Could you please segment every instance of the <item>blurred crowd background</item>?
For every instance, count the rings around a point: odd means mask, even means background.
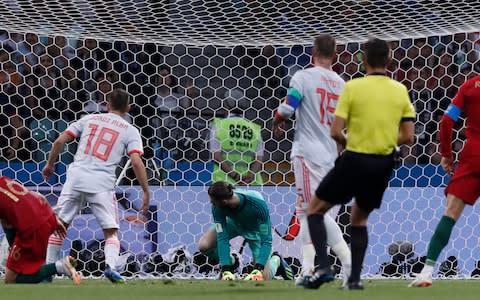
[[[109,92],[116,87],[125,88],[132,96],[132,109],[126,119],[141,130],[146,150],[146,159],[154,158],[162,169],[166,159],[175,162],[210,162],[211,156],[208,145],[209,127],[213,118],[227,117],[227,103],[236,105],[246,118],[261,125],[265,149],[264,160],[266,168],[277,168],[288,161],[293,138],[292,121],[287,125],[285,137],[274,139],[270,128],[274,111],[285,96],[290,78],[297,70],[309,67],[311,47],[303,46],[284,47],[268,46],[259,48],[238,46],[228,48],[209,46],[200,47],[174,46],[160,46],[156,44],[133,44],[119,41],[105,42],[91,39],[81,40],[62,37],[39,36],[33,33],[22,34],[0,31],[0,106],[0,139],[1,161],[43,163],[53,141],[71,122],[85,114],[105,112]],[[418,114],[416,125],[416,144],[401,149],[403,164],[438,164],[440,160],[438,152],[438,126],[443,112],[463,82],[480,71],[480,42],[478,33],[459,34],[395,41],[391,42],[393,60],[388,68],[389,75],[406,85]],[[359,43],[351,43],[337,46],[337,60],[332,68],[346,80],[365,75]],[[465,136],[462,130],[457,130],[453,150],[461,150]],[[75,148],[73,143],[60,159],[66,164],[72,160]]]

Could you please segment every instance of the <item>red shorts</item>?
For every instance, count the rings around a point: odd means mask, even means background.
[[[41,225],[35,230],[28,232],[17,232],[14,242],[10,250],[6,265],[7,268],[18,274],[23,274],[27,275],[36,273],[45,262],[48,243],[49,238],[56,228],[56,219],[53,214],[52,217],[45,223]]]
[[[451,194],[459,198],[464,201],[464,203],[471,205],[475,204],[478,197],[480,197],[480,174],[478,165],[478,161],[472,160],[462,161],[461,159],[455,170],[454,174],[451,179],[445,190],[445,195]]]

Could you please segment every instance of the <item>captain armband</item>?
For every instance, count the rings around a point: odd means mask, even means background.
[[[453,104],[450,104],[447,108],[445,112],[445,115],[449,116],[455,123],[461,115],[461,109],[457,106]]]

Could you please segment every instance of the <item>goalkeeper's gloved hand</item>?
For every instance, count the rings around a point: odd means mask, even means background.
[[[232,272],[228,271],[224,271],[221,276],[221,280],[225,280],[230,281],[235,280],[235,276]]]
[[[227,265],[223,266],[222,265],[221,272],[221,280],[235,280],[235,276],[233,273],[233,266]]]
[[[257,264],[254,266],[254,270],[246,276],[244,280],[251,281],[262,281],[264,280],[263,275],[263,270],[264,266],[259,264]]]

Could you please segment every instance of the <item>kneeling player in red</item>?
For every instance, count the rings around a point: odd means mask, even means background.
[[[480,195],[480,139],[478,134],[480,130],[480,76],[477,76],[463,83],[457,94],[447,109],[441,121],[440,128],[440,148],[442,156],[441,164],[444,169],[449,175],[453,175],[445,191],[447,198],[447,207],[445,212],[437,226],[435,231],[429,243],[426,262],[424,267],[409,286],[422,287],[429,287],[432,283],[432,275],[435,264],[441,252],[448,243],[453,228],[456,222],[461,215],[466,204],[473,205]],[[452,141],[452,129],[461,114],[464,110],[466,117],[466,134],[467,140],[463,149],[461,152],[459,162],[453,174],[453,159],[451,143]]]
[[[5,283],[38,283],[54,275],[65,275],[73,279],[76,284],[80,284],[81,278],[72,264],[74,260],[68,256],[52,264],[45,264],[46,252],[49,236],[54,232],[62,236],[66,236],[66,229],[56,217],[45,198],[40,194],[30,191],[19,183],[6,177],[0,177],[0,217],[5,234],[11,247],[9,253],[6,266]]]

